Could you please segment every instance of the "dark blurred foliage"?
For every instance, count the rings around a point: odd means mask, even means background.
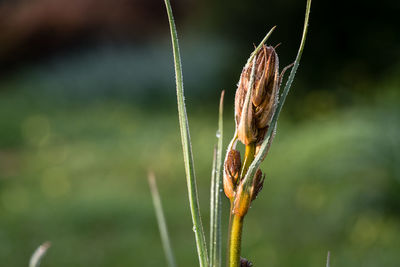
[[[3,1],[0,10],[0,68],[3,76],[30,59],[43,60],[62,50],[84,47],[103,42],[126,42],[135,44],[144,42],[166,32],[166,19],[162,1],[130,0],[37,0],[35,1]],[[366,84],[377,86],[382,78],[395,67],[399,68],[400,52],[400,40],[398,15],[400,11],[400,2],[391,0],[373,1],[352,0],[341,5],[332,1],[314,1],[312,10],[310,31],[301,78],[307,85],[307,90],[325,87],[349,86],[355,91]],[[270,41],[274,44],[283,43],[279,49],[282,64],[288,64],[293,60],[299,42],[302,25],[305,1],[290,0],[276,1],[261,1],[257,0],[243,1],[215,1],[208,0],[200,2],[188,1],[172,1],[178,22],[178,28],[197,36],[216,36],[231,43],[235,50],[225,63],[219,86],[226,86],[226,81],[237,80],[237,66],[242,65],[251,48],[251,44],[258,43],[271,26],[279,25]]]
[[[313,87],[324,85],[336,85],[340,84],[353,85],[360,82],[375,82],[390,69],[399,65],[400,55],[400,40],[398,15],[400,11],[400,2],[391,0],[374,1],[370,0],[354,0],[341,3],[333,1],[313,1],[312,6],[309,35],[302,74],[302,78],[307,79],[307,84]],[[229,1],[217,1],[207,0],[202,6],[201,15],[207,14],[207,18],[203,22],[208,25],[207,30],[216,30],[218,34],[235,41],[245,50],[249,43],[260,40],[269,27],[273,25],[278,26],[272,39],[274,43],[282,42],[281,50],[292,52],[283,54],[284,61],[291,62],[299,42],[303,19],[304,1],[293,0],[271,1],[260,1],[256,0],[244,1],[237,0]],[[198,18],[197,22],[202,22],[202,18]]]
[[[14,67],[18,67],[32,60],[41,61],[63,51],[81,47],[87,47],[100,42],[119,41],[141,42],[160,33],[161,25],[165,25],[163,5],[156,1],[138,0],[38,0],[34,1],[2,1],[0,8],[0,40],[1,44],[0,51],[0,68],[2,75]],[[179,14],[180,8],[175,10]]]

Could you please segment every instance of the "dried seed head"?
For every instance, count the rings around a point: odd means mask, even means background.
[[[246,65],[242,72],[235,97],[235,111],[236,125],[238,134],[238,138],[243,144],[247,145],[254,142],[258,143],[262,142],[264,138],[273,115],[275,111],[278,100],[279,85],[279,60],[274,48],[270,46],[263,46],[258,52],[255,57],[255,76],[252,88],[249,88],[252,69],[252,65]],[[250,89],[250,101],[246,101],[246,96],[249,89]]]
[[[231,199],[234,197],[236,185],[239,178],[241,167],[241,161],[240,152],[237,150],[232,149],[228,152],[224,165],[224,175],[223,184],[225,193],[228,198]]]

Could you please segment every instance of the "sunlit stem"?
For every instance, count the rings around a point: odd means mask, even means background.
[[[228,266],[231,267],[239,267],[240,265],[241,240],[242,236],[242,232],[244,216],[240,216],[235,214],[232,214],[231,221],[230,233],[229,248],[229,262]]]
[[[253,161],[255,157],[255,143],[250,143],[252,144],[246,145],[245,150],[245,155],[240,177],[245,177],[249,167]]]
[[[245,214],[238,214],[233,211],[233,205],[239,207],[243,206],[245,210],[248,205],[248,199],[251,197],[244,197],[237,195],[235,197],[235,201],[239,201],[244,203],[233,203],[231,200],[231,208],[230,227],[229,232],[228,251],[229,249],[228,266],[231,267],[236,267],[240,266],[240,261],[241,243],[243,223]],[[241,172],[241,177],[245,176],[250,165],[254,159],[255,155],[255,143],[250,143],[252,144],[246,145],[245,151],[245,155],[243,164]],[[242,192],[239,194],[248,194],[248,192]]]

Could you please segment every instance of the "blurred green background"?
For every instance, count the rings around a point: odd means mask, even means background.
[[[178,266],[198,266],[187,195],[177,116],[171,46],[163,1],[125,0],[64,0],[2,1],[0,5],[0,262],[9,266],[27,266],[30,255],[40,243],[49,240],[52,245],[41,266],[166,266],[146,177],[149,169],[155,171]],[[315,0],[312,7],[309,36],[302,62],[278,126],[278,133],[269,155],[262,166],[267,176],[263,191],[252,206],[244,225],[243,255],[259,266],[324,266],[327,252],[331,250],[331,266],[400,266],[400,39],[398,17],[399,1],[349,1],[344,8],[337,3]],[[242,67],[253,48],[273,25],[279,26],[270,40],[272,46],[282,42],[278,50],[282,67],[291,63],[295,57],[301,33],[305,2],[292,0],[278,1],[193,1],[173,1],[182,52],[186,97],[204,226],[208,234],[210,173],[217,123],[218,98],[221,90],[226,89],[224,143],[226,147],[233,133],[233,97]],[[228,204],[224,197],[223,229],[227,228]]]

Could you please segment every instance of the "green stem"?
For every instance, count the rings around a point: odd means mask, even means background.
[[[230,267],[238,267],[240,264],[241,240],[243,224],[244,216],[233,213],[233,206],[235,202],[231,201],[230,226],[229,231],[228,248],[229,252],[228,265]],[[255,144],[251,143],[245,147],[245,155],[243,164],[241,172],[241,177],[244,177],[250,165],[254,159],[255,155]]]
[[[231,267],[239,267],[240,265],[240,261],[241,243],[242,233],[243,223],[244,217],[239,216],[234,214],[232,214],[230,233],[229,248],[229,262],[228,266]]]

